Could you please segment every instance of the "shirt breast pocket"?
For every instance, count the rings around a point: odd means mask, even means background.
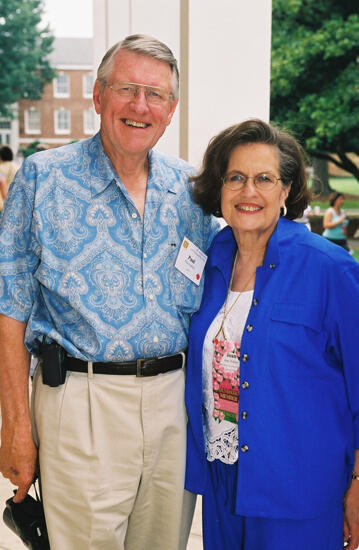
[[[297,377],[322,375],[324,342],[322,311],[318,306],[299,303],[275,303],[270,316],[269,345],[271,358],[270,363],[271,371],[284,376]]]
[[[173,266],[170,271],[170,282],[171,300],[173,305],[179,308],[184,312],[188,313],[192,313],[198,310],[200,305],[203,285],[202,280],[198,286],[177,269],[177,268]]]

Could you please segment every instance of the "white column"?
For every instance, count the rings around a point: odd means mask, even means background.
[[[12,105],[14,111],[15,117],[11,120],[10,141],[10,145],[14,155],[14,158],[16,158],[18,152],[19,144],[19,114],[18,103]]]
[[[180,63],[181,81],[181,112],[177,112],[171,124],[158,144],[158,149],[185,158],[198,167],[210,138],[225,127],[251,117],[269,119],[270,65],[271,16],[271,0],[94,0],[94,33],[95,67],[109,47],[129,34],[140,33],[149,34],[165,42],[172,50]]]

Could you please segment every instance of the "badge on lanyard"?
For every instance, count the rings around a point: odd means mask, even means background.
[[[219,422],[226,420],[233,423],[238,423],[240,367],[240,351],[241,343],[238,341],[233,341],[226,336],[224,325],[226,319],[244,291],[239,292],[235,300],[227,311],[227,306],[229,293],[232,286],[236,261],[238,252],[234,259],[231,277],[229,284],[229,288],[224,306],[224,311],[221,325],[213,341],[214,349],[212,365],[212,375],[214,404],[213,413],[213,417]],[[245,289],[255,273],[254,272],[243,288]]]
[[[226,338],[220,339],[216,337],[214,340],[214,352],[212,364],[212,373],[214,402],[213,417],[220,422],[226,420],[238,424],[239,381],[239,369],[240,347],[240,342],[236,341],[232,341]]]

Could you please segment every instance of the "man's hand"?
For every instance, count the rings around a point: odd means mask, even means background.
[[[19,425],[12,427],[3,426],[2,431],[2,444],[0,450],[0,470],[4,477],[9,479],[12,483],[19,487],[13,502],[19,502],[24,499],[34,479],[37,459],[37,451],[31,433],[31,428]]]
[[[24,344],[24,337],[26,324],[0,314],[0,398],[2,418],[0,459],[0,472],[19,488],[13,502],[19,502],[24,499],[34,478],[37,453],[32,436],[29,402],[29,373],[30,355]]]
[[[344,541],[349,543],[344,550],[356,550],[359,545],[359,480],[352,480],[352,482],[346,493],[344,500]]]
[[[15,485],[19,487],[14,498],[14,502],[21,502],[25,497],[34,479],[37,459],[37,451],[31,433],[31,426],[21,426],[19,421],[15,426],[3,426],[1,432],[0,464],[0,470],[3,476],[11,481]]]

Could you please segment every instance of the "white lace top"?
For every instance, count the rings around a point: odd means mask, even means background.
[[[238,458],[238,425],[225,420],[219,423],[212,417],[214,402],[212,382],[212,364],[214,348],[213,341],[221,325],[224,313],[224,304],[221,309],[213,321],[208,330],[205,338],[203,350],[203,397],[204,419],[204,431],[207,459],[211,461],[218,459],[227,464],[232,464],[236,462]],[[253,295],[253,290],[242,292],[237,302],[231,310],[230,309],[238,296],[239,292],[229,291],[228,301],[226,309],[229,313],[225,321],[224,325],[226,337],[233,341],[241,341],[242,335],[251,304]]]

